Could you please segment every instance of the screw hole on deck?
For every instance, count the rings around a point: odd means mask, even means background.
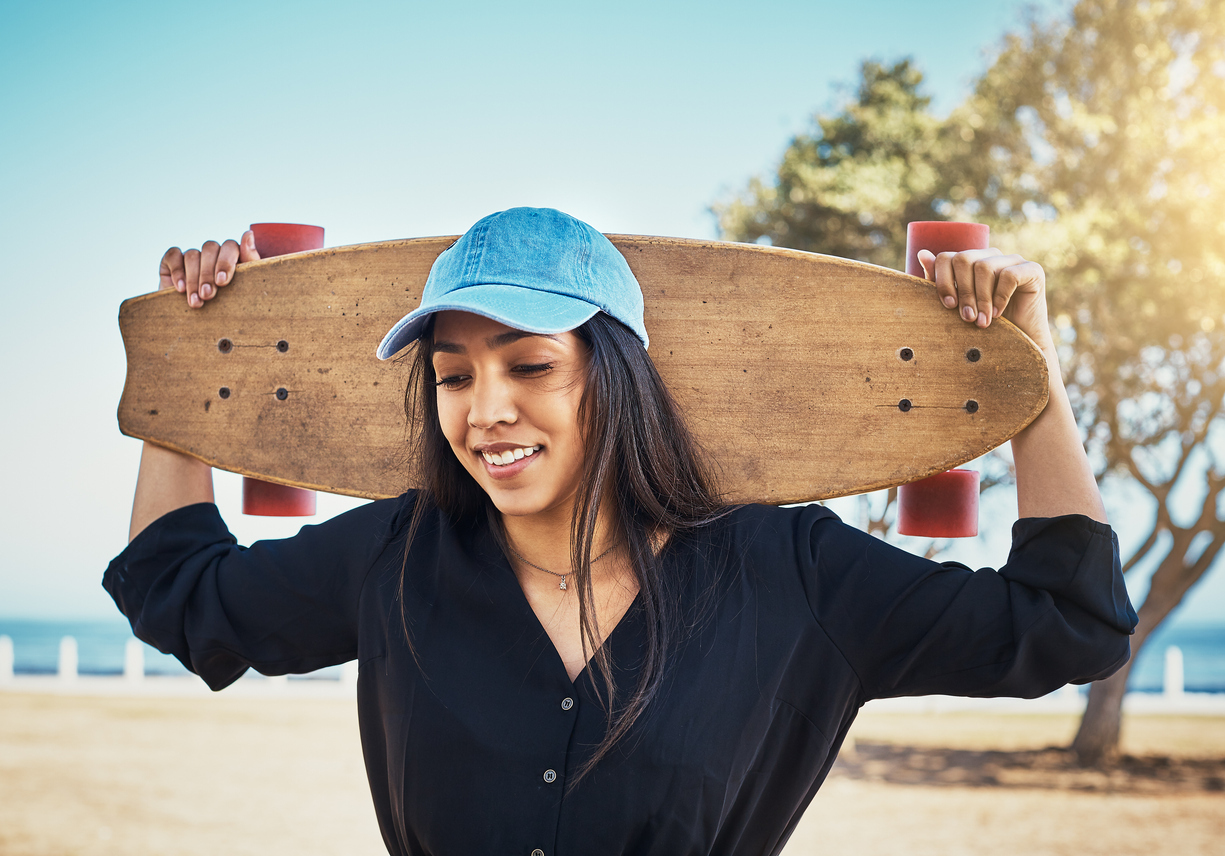
[[[228,338],[221,338],[217,344],[218,351],[223,354],[228,354],[232,352],[234,346],[232,340]]]

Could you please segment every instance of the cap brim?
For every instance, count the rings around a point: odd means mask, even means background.
[[[599,306],[568,296],[514,285],[482,284],[470,286],[447,293],[444,300],[418,308],[401,319],[384,337],[376,352],[380,360],[389,359],[420,336],[430,316],[436,312],[452,310],[474,313],[494,320],[513,328],[535,333],[555,334],[576,329],[600,311]]]

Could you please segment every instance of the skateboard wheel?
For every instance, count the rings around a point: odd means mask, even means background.
[[[941,221],[915,221],[908,224],[907,231],[906,264],[905,273],[924,278],[924,271],[917,258],[919,250],[926,249],[936,255],[945,252],[957,252],[974,249],[987,249],[990,245],[990,230],[987,224]]]
[[[315,491],[266,482],[255,478],[243,477],[243,514],[255,516],[275,516],[279,517],[302,516],[314,516],[316,512],[316,495]]]
[[[979,473],[971,470],[955,469],[904,485],[899,488],[898,509],[898,530],[899,534],[935,538],[972,537],[977,535],[979,484]]]
[[[312,516],[316,514],[316,495],[314,491],[266,482],[248,477],[243,478],[243,513],[256,516]],[[254,234],[256,249],[261,258],[265,258],[322,248],[324,243],[324,227],[308,225],[281,223],[255,223],[250,226]],[[280,340],[276,346],[279,353],[286,353],[290,347],[287,341]],[[280,387],[276,392],[276,398],[283,401],[288,398],[288,391]],[[233,345],[227,340],[222,340],[229,348],[218,347],[227,354]]]

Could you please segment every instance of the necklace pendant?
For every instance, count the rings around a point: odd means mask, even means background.
[[[564,575],[563,575],[559,584],[559,589],[565,591],[563,590],[567,590],[567,585],[566,580]]]

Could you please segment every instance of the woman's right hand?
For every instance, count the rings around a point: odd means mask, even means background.
[[[261,257],[256,250],[253,232],[249,230],[243,234],[241,241],[227,240],[222,244],[212,241],[206,241],[200,249],[190,249],[184,253],[177,247],[169,248],[162,258],[160,266],[160,289],[173,289],[186,294],[188,305],[193,308],[200,308],[217,294],[218,288],[226,286],[232,281],[236,264],[257,260]]]

